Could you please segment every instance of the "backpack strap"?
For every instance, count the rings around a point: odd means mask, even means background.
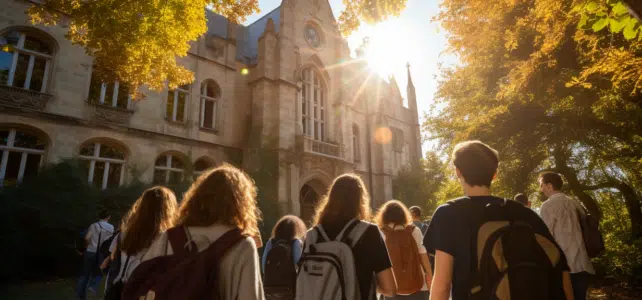
[[[188,230],[183,226],[175,226],[177,227],[170,228],[167,233],[168,240],[172,247],[174,254],[179,255],[186,255],[194,251],[188,250],[188,242],[194,244],[188,237],[186,231]],[[191,249],[195,249],[195,245],[191,245]]]
[[[320,224],[314,227],[315,231],[316,231],[317,235],[315,243],[321,242],[324,241],[331,241],[327,234],[323,228],[324,227]]]
[[[412,235],[413,231],[417,227],[412,224],[409,225],[404,228],[404,229],[408,234]]]
[[[208,260],[213,261],[218,261],[222,258],[226,251],[245,237],[238,228],[233,228],[235,229],[230,230],[224,234],[215,241],[207,248],[207,252],[206,256]]]
[[[355,227],[359,222],[358,220],[354,219],[352,219],[352,220],[348,222],[336,237],[335,240],[338,241],[345,242],[350,245],[351,245],[351,243],[347,243],[348,238]]]

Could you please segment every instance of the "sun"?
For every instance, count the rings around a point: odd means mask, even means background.
[[[386,21],[373,26],[367,26],[359,35],[367,37],[369,41],[364,53],[369,69],[373,72],[384,78],[388,77],[403,70],[408,61],[411,59],[412,53],[416,48],[414,44],[416,37],[413,38],[411,28],[398,19]]]

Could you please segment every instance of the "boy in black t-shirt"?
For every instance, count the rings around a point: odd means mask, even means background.
[[[480,141],[470,141],[456,145],[452,155],[452,162],[455,167],[457,176],[466,197],[455,200],[456,204],[447,203],[439,207],[435,212],[424,238],[424,245],[430,253],[435,254],[435,267],[431,291],[431,300],[447,300],[452,296],[452,300],[468,299],[471,287],[472,264],[474,264],[471,242],[474,237],[470,237],[472,229],[467,216],[481,214],[485,206],[489,204],[502,204],[505,200],[491,195],[490,186],[496,175],[499,160],[497,151]],[[514,218],[530,225],[536,233],[540,234],[554,241],[548,229],[541,219],[531,209],[519,207]],[[566,259],[563,254],[558,264],[563,271],[563,288],[567,299],[572,299],[572,292]]]

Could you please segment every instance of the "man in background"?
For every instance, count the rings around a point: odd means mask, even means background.
[[[413,224],[414,225],[421,230],[423,236],[424,235],[425,235],[428,225],[422,222],[421,218],[422,214],[422,209],[417,206],[413,206],[409,208],[409,210],[412,218]]]

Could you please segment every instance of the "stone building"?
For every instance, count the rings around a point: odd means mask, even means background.
[[[328,0],[283,0],[280,6],[252,24],[246,26],[233,24],[219,15],[207,11],[208,32],[192,45],[188,55],[177,60],[195,73],[195,82],[175,90],[159,92],[143,91],[147,97],[141,101],[132,101],[125,85],[117,82],[103,83],[92,80],[92,58],[65,38],[66,27],[32,26],[24,12],[33,1],[3,0],[0,16],[0,146],[1,153],[0,184],[5,186],[15,184],[35,175],[43,165],[69,158],[78,158],[85,163],[89,182],[101,188],[108,188],[124,184],[136,177],[142,181],[166,184],[178,182],[189,173],[197,173],[223,162],[230,162],[247,168],[251,162],[249,149],[270,149],[278,154],[278,185],[276,195],[282,212],[300,214],[307,219],[319,195],[323,194],[335,176],[347,172],[354,172],[362,176],[376,203],[392,198],[392,178],[399,169],[420,159],[421,150],[416,97],[408,68],[407,108],[393,77],[387,82],[370,73],[363,61],[351,58],[347,42],[340,36]]]

